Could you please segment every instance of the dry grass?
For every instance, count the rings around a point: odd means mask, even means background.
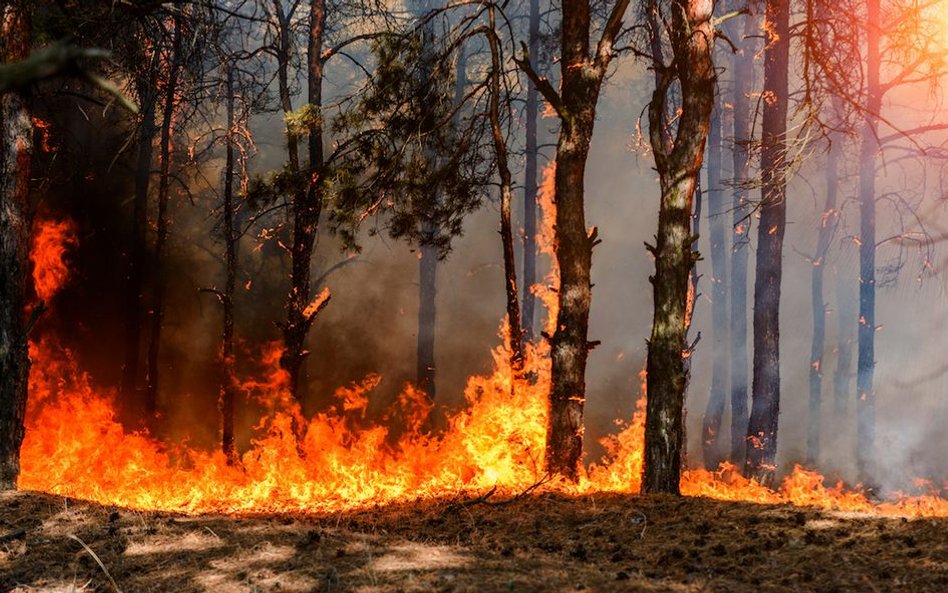
[[[506,506],[459,505],[454,501],[429,501],[320,516],[186,516],[128,511],[34,493],[0,493],[0,591],[23,593],[137,592],[380,592],[446,591],[456,592],[593,591],[690,592],[879,592],[944,593],[948,590],[948,520],[881,519],[783,507],[716,502],[707,500],[601,495],[575,499],[551,494],[531,495]]]

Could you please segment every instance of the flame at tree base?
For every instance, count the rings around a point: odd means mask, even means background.
[[[446,433],[436,437],[421,432],[430,407],[423,395],[408,386],[389,414],[408,430],[394,442],[386,426],[364,426],[368,394],[378,382],[377,376],[336,392],[336,407],[305,420],[285,390],[285,377],[278,367],[279,350],[273,347],[264,362],[272,369],[263,380],[245,382],[244,391],[268,404],[270,411],[256,428],[257,436],[237,467],[228,464],[224,454],[162,444],[145,434],[126,432],[117,420],[112,397],[96,391],[89,376],[80,370],[71,355],[46,340],[31,345],[32,366],[26,441],[23,446],[20,487],[136,509],[190,513],[295,512],[337,511],[375,504],[454,496],[462,492],[497,488],[498,492],[519,493],[543,480],[543,457],[547,418],[548,354],[543,347],[529,349],[527,365],[536,381],[514,377],[506,361],[510,360],[504,347],[494,350],[494,373],[470,379],[466,389],[467,408],[450,419]],[[689,470],[681,476],[684,495],[772,504],[786,503],[828,509],[905,516],[948,516],[948,501],[935,493],[882,503],[871,503],[864,494],[838,486],[827,488],[821,475],[796,466],[776,492],[744,478],[727,463],[717,471]],[[639,491],[644,441],[644,397],[630,423],[604,442],[609,455],[601,463],[592,465],[577,484],[556,480],[546,483],[542,488],[572,494]]]

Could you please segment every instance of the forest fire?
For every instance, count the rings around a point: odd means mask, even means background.
[[[903,591],[943,593],[948,589],[948,367],[943,354],[948,236],[945,1],[870,0],[866,2],[549,0],[381,3],[280,0],[86,3],[6,0],[0,9],[0,591],[368,592],[441,591]]]
[[[32,364],[26,438],[22,450],[21,487],[136,509],[197,513],[242,513],[338,511],[372,505],[492,491],[512,495],[538,487],[575,495],[599,492],[639,492],[643,458],[645,398],[641,398],[630,424],[604,442],[608,458],[590,467],[577,484],[546,479],[543,459],[549,383],[549,358],[542,346],[527,350],[528,379],[515,377],[503,346],[493,350],[494,373],[470,378],[465,393],[467,408],[450,418],[447,431],[436,436],[422,432],[430,406],[422,394],[408,385],[386,417],[398,419],[406,431],[393,442],[387,425],[366,426],[363,417],[372,389],[378,385],[378,376],[335,391],[335,407],[305,419],[286,388],[287,374],[279,368],[280,346],[273,344],[260,361],[269,371],[243,381],[241,392],[264,403],[269,413],[259,421],[251,447],[236,465],[229,465],[224,454],[159,442],[145,433],[126,431],[118,421],[112,393],[99,391],[68,350],[61,348],[51,336],[30,344]],[[933,487],[928,495],[902,497],[890,502],[872,502],[862,493],[837,486],[826,488],[824,476],[797,466],[776,492],[745,478],[728,463],[717,471],[689,470],[682,475],[683,494],[724,500],[817,507],[822,509],[912,517],[948,516],[948,503]],[[63,258],[75,240],[69,222],[42,224],[33,249],[34,272],[42,298],[51,299],[69,275]]]

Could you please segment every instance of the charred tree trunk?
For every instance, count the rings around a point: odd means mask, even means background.
[[[827,254],[836,229],[838,219],[837,200],[838,185],[833,179],[838,174],[839,138],[833,138],[828,154],[826,163],[827,175],[826,200],[821,218],[816,251],[812,260],[811,281],[811,306],[813,317],[813,332],[809,372],[809,393],[807,431],[807,447],[806,458],[810,464],[815,465],[819,458],[823,372],[823,361],[825,349],[825,341],[827,308],[824,292],[824,280]]]
[[[181,54],[181,17],[177,14],[174,18],[174,25],[172,55],[167,76],[160,134],[160,166],[157,205],[155,259],[160,269],[164,260],[169,227],[168,206],[172,140],[172,124],[176,101]],[[155,288],[151,313],[151,329],[147,357],[145,411],[147,421],[153,422],[157,414],[157,402],[159,386],[159,360],[164,314],[165,280],[163,270],[159,275]]]
[[[234,305],[237,265],[237,250],[239,238],[235,222],[235,207],[233,191],[233,180],[235,173],[234,131],[235,121],[235,95],[234,64],[230,61],[227,66],[227,88],[226,111],[227,127],[223,201],[223,224],[225,251],[225,279],[223,295],[221,299],[223,310],[223,325],[221,351],[221,360],[223,374],[219,397],[219,409],[221,416],[221,448],[229,464],[234,464],[237,460],[234,429],[234,406],[237,390],[234,341],[235,311]]]
[[[707,166],[708,187],[706,192],[708,197],[708,217],[712,276],[711,280],[712,318],[712,377],[709,397],[702,428],[702,439],[705,468],[715,469],[724,458],[720,438],[724,411],[726,406],[728,382],[728,302],[727,235],[725,217],[730,206],[725,204],[721,180],[722,156],[722,116],[720,100],[716,100],[709,131]]]
[[[780,400],[779,315],[782,268],[782,251],[786,220],[786,126],[788,103],[789,29],[789,0],[768,0],[766,11],[764,73],[764,96],[771,98],[763,103],[761,164],[762,184],[754,301],[754,341],[752,395],[752,410],[747,432],[746,474],[769,486],[774,478]]]
[[[500,182],[500,195],[501,209],[500,232],[502,239],[504,267],[507,320],[509,335],[510,361],[511,368],[515,375],[522,374],[524,363],[524,354],[523,331],[521,327],[513,233],[511,219],[512,185],[512,176],[508,163],[507,148],[500,117],[501,91],[501,73],[502,67],[499,41],[495,35],[495,18],[493,6],[488,9],[490,20],[490,31],[487,35],[491,51],[490,96],[489,114],[495,154]]]
[[[137,413],[145,407],[139,392],[141,354],[141,328],[143,324],[143,313],[142,309],[146,252],[147,211],[153,152],[153,141],[156,133],[155,116],[155,81],[146,77],[137,82],[142,111],[138,134],[137,160],[134,178],[134,190],[131,241],[128,250],[129,261],[127,282],[125,289],[124,351],[125,355],[121,381],[121,395],[127,410],[134,413],[131,417],[137,421],[140,417]]]
[[[880,49],[881,19],[880,0],[869,0],[867,4],[868,18],[866,27],[867,43],[867,94],[866,119],[862,130],[859,169],[859,201],[860,213],[859,258],[859,307],[857,373],[857,465],[860,476],[865,482],[871,475],[874,450],[874,437],[875,429],[873,379],[875,363],[874,355],[875,321],[875,261],[876,239],[875,186],[876,155],[879,149],[877,118],[880,114],[882,93],[880,81],[881,60]]]
[[[15,488],[20,471],[20,448],[25,435],[25,416],[30,365],[25,318],[30,272],[29,259],[30,222],[29,195],[33,145],[31,99],[28,89],[0,94],[0,217],[0,491]],[[20,0],[5,3],[0,12],[0,62],[12,62],[22,60],[29,56],[31,39],[31,21],[27,2]]]
[[[524,198],[523,208],[524,224],[523,249],[523,291],[522,320],[524,340],[531,341],[535,338],[536,296],[532,289],[537,280],[537,271],[536,267],[537,251],[536,237],[537,233],[538,157],[538,137],[537,133],[538,111],[538,93],[534,85],[528,85],[525,110],[525,143]],[[528,49],[531,55],[536,55],[539,48],[539,0],[529,0],[529,20]]]
[[[687,381],[686,346],[689,300],[689,275],[696,260],[690,223],[695,189],[699,180],[714,102],[713,33],[711,3],[694,0],[674,0],[670,7],[672,23],[669,32],[675,70],[666,66],[656,37],[660,34],[657,23],[652,24],[654,69],[656,74],[656,86],[649,105],[649,134],[661,187],[661,196],[656,244],[650,248],[655,260],[655,274],[651,279],[654,303],[652,332],[648,344],[647,367],[647,398],[643,484],[644,492],[678,494],[684,433],[683,410]],[[674,137],[669,130],[669,90],[676,79],[681,88],[681,105]]]
[[[750,249],[751,209],[747,186],[750,174],[750,161],[749,148],[752,133],[750,95],[753,89],[755,44],[754,40],[759,33],[759,20],[754,11],[755,2],[748,5],[751,12],[746,18],[739,51],[734,55],[733,110],[733,148],[732,153],[734,184],[731,252],[730,303],[730,373],[731,434],[730,461],[740,467],[744,460],[748,419],[748,402],[747,293],[747,273]]]
[[[311,0],[310,5],[310,21],[308,41],[308,101],[312,111],[308,123],[309,145],[309,158],[304,187],[298,153],[297,139],[291,131],[287,134],[290,172],[299,179],[301,188],[292,195],[293,239],[291,249],[291,287],[287,302],[287,320],[283,327],[284,351],[281,357],[281,366],[289,375],[290,390],[295,399],[300,400],[299,383],[303,363],[308,353],[305,347],[306,339],[315,317],[328,301],[328,296],[311,302],[310,268],[317,235],[322,205],[322,171],[324,163],[321,116],[323,67],[322,51],[325,16],[324,0]],[[286,113],[292,111],[288,82],[288,67],[291,43],[289,39],[291,22],[287,16],[281,19],[281,48],[278,73],[282,106]]]

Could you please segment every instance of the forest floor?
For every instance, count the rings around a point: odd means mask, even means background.
[[[429,501],[320,515],[192,516],[126,510],[37,493],[0,493],[0,591],[5,592],[267,592],[384,592],[443,591],[479,593],[541,591],[789,592],[944,593],[948,590],[948,519],[890,519],[790,507],[718,502],[707,499],[601,495],[572,498],[554,494],[531,495],[499,506],[477,501]]]

